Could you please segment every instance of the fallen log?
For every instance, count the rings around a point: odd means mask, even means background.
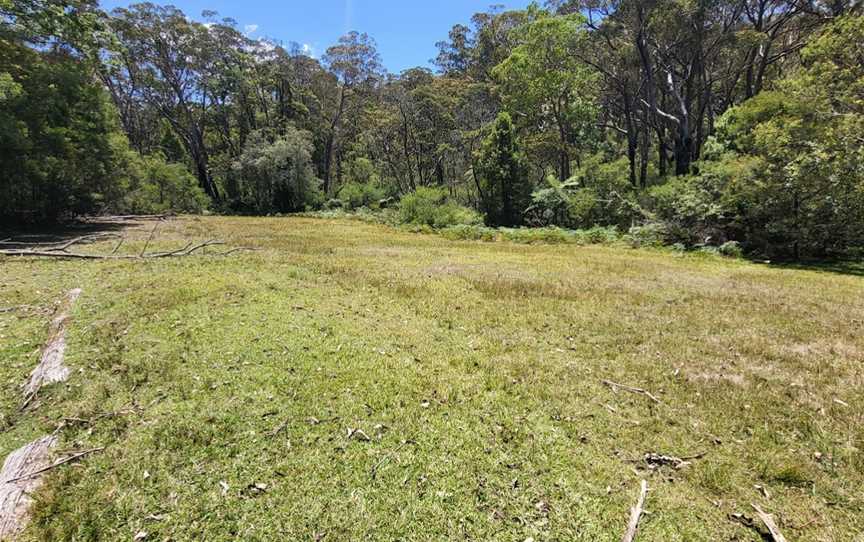
[[[64,381],[69,377],[70,369],[64,365],[66,342],[66,327],[72,307],[82,292],[81,288],[71,290],[58,308],[50,325],[48,339],[42,351],[40,362],[32,372],[29,380],[24,386],[24,402],[22,406],[22,410],[29,404],[43,386]]]
[[[27,445],[11,453],[5,460],[0,476],[0,540],[12,539],[21,532],[26,525],[30,506],[32,502],[31,494],[42,485],[42,477],[37,472],[50,466],[50,450],[56,446],[58,439],[54,436],[46,436]]]

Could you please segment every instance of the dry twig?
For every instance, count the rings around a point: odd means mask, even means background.
[[[640,494],[636,506],[631,509],[631,513],[627,531],[622,539],[622,542],[633,542],[635,539],[641,517],[644,512],[644,504],[647,496],[648,488],[648,484],[646,480],[642,480]]]
[[[607,386],[611,388],[614,393],[619,389],[633,393],[640,394],[644,395],[656,403],[661,404],[663,403],[654,395],[648,391],[644,389],[620,384],[607,380],[603,380],[602,383]]]

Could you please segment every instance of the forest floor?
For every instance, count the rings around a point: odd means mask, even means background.
[[[257,251],[145,261],[0,260],[0,455],[59,428],[60,449],[106,449],[47,472],[23,540],[324,540],[619,541],[643,479],[650,485],[637,542],[771,540],[751,504],[773,515],[788,541],[864,541],[864,278],[838,270],[801,270],[660,251],[605,247],[545,246],[450,241],[358,222],[293,218],[211,218],[176,219],[160,224],[150,247],[167,250],[212,237]],[[69,381],[46,389],[22,412],[20,386],[36,363],[55,302],[74,287],[84,289],[67,328]],[[123,251],[140,251],[152,231],[152,222],[130,226]],[[609,387],[604,381],[640,388],[657,397]],[[85,248],[110,253],[113,240]]]

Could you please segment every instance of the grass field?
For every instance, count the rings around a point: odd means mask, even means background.
[[[0,306],[17,309],[0,314],[0,453],[5,454],[61,425],[62,448],[106,447],[105,451],[51,471],[37,498],[25,540],[207,540],[372,540],[619,541],[643,478],[651,488],[637,541],[760,541],[764,536],[732,515],[756,519],[751,502],[773,514],[791,541],[864,542],[864,278],[851,273],[774,268],[745,262],[612,247],[543,246],[449,241],[356,222],[290,218],[204,218],[175,220],[160,226],[151,247],[168,248],[214,237],[259,251],[142,262],[0,259]],[[74,371],[67,384],[52,387],[21,414],[19,386],[35,364],[54,302],[74,286],[85,289],[70,323],[67,363]],[[684,468],[648,468],[646,452],[697,458]],[[141,250],[152,224],[131,228],[125,251]],[[645,389],[661,400],[604,386],[604,379]],[[109,242],[91,250],[111,251]]]

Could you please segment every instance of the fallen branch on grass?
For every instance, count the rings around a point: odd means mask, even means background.
[[[767,528],[771,536],[775,542],[787,542],[786,539],[780,531],[772,516],[763,511],[760,507],[755,504],[751,504],[751,505]]]
[[[100,452],[104,450],[104,447],[100,447],[74,453],[45,467],[12,479],[6,480],[5,483],[12,483],[33,478],[53,469],[84,457],[91,454]]]
[[[24,241],[13,241],[11,238],[0,242],[0,246],[17,247],[27,246],[34,247],[40,247],[45,251],[65,250],[74,245],[81,244],[85,244],[107,239],[123,237],[121,235],[113,233],[100,233],[76,237],[65,241],[48,241],[44,242]],[[26,249],[3,249],[12,251],[17,250],[28,250]]]
[[[644,512],[644,504],[647,496],[648,488],[648,484],[646,480],[642,480],[640,494],[636,506],[631,509],[631,513],[627,531],[623,537],[621,542],[633,542],[635,539],[641,517]]]
[[[6,458],[0,472],[0,540],[14,539],[25,527],[29,519],[29,511],[32,500],[31,494],[40,487],[42,480],[35,472],[44,468],[50,464],[50,451],[57,445],[57,436],[50,435],[36,440],[9,454]]]
[[[640,394],[644,395],[656,403],[661,404],[663,403],[654,395],[648,391],[644,389],[620,384],[607,380],[603,380],[602,383],[607,386],[611,388],[613,392],[617,392],[619,389],[633,393]]]
[[[706,455],[702,453],[682,458],[674,456],[655,453],[646,453],[643,459],[650,469],[655,470],[661,467],[670,466],[677,470],[690,466],[692,460],[700,459]]]
[[[31,373],[30,378],[24,386],[24,400],[20,410],[24,411],[43,386],[65,381],[69,377],[70,369],[64,365],[66,343],[65,338],[67,325],[72,307],[82,293],[82,289],[73,289],[67,293],[65,298],[58,307],[50,326],[48,339],[42,351],[40,362]]]
[[[224,246],[225,242],[218,240],[210,240],[196,244],[190,242],[182,248],[170,251],[151,253],[142,252],[136,255],[120,255],[116,254],[122,241],[114,249],[110,254],[100,254],[73,252],[69,250],[72,246],[106,237],[87,236],[77,238],[65,243],[49,245],[40,249],[0,249],[0,255],[11,256],[57,258],[68,259],[103,260],[140,260],[182,257],[190,256],[206,248],[216,246]],[[241,251],[255,249],[244,247],[238,247],[216,255],[225,256]]]

